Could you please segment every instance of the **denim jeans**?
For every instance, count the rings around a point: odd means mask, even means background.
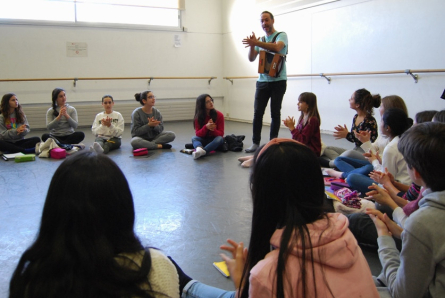
[[[235,298],[235,291],[228,291],[213,287],[204,284],[195,280],[192,280],[185,286],[181,295],[182,298]]]
[[[270,139],[278,137],[278,134],[281,123],[281,106],[284,94],[286,93],[287,83],[286,79],[281,81],[269,82],[256,82],[256,89],[254,107],[253,132],[252,142],[256,144],[260,144],[261,138],[261,133],[263,121],[263,116],[270,97],[271,102],[270,104],[272,123],[271,121],[270,135]]]
[[[347,178],[347,182],[352,189],[357,191],[360,192],[362,197],[365,196],[366,193],[370,191],[367,186],[371,186],[374,181],[369,177],[361,174],[351,173]]]
[[[220,136],[215,137],[203,138],[197,136],[193,136],[192,139],[193,146],[194,148],[201,147],[208,153],[212,151],[214,151],[224,143],[224,138]]]
[[[343,172],[342,177],[343,178],[348,178],[349,175],[354,173],[363,175],[367,176],[373,169],[373,167],[371,163],[370,163],[366,160],[355,159],[347,157],[339,156],[334,161],[335,166],[342,172]]]

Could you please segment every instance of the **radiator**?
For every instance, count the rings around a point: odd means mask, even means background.
[[[196,98],[187,98],[185,99],[158,99],[155,106],[161,112],[164,122],[183,120],[192,120],[194,116]],[[80,127],[91,127],[96,115],[104,110],[100,103],[94,102],[69,102],[69,104],[76,108],[78,116],[78,122]],[[47,111],[51,106],[47,104],[23,104],[22,108],[25,113],[31,129],[46,129],[46,115]],[[121,113],[126,124],[131,122],[131,113],[137,108],[142,106],[134,100],[115,100],[114,110]]]

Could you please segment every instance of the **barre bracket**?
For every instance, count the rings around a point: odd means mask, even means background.
[[[208,80],[208,84],[210,85],[212,80],[216,78],[212,77]]]
[[[330,77],[326,77],[323,73],[320,73],[320,77],[321,77],[325,78],[328,82],[329,85],[331,82],[331,78]]]
[[[416,83],[418,83],[418,76],[417,74],[413,74],[410,69],[406,69],[405,72],[407,75],[411,75],[415,82]]]
[[[233,79],[228,78],[224,78],[229,81],[230,81],[233,86]]]
[[[73,86],[76,87],[77,85],[78,78],[74,78],[73,82]]]
[[[153,79],[155,78],[151,77],[148,82],[149,87],[150,85],[152,80],[155,80]]]

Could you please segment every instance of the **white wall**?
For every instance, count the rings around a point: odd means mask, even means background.
[[[222,25],[221,0],[188,0],[183,15],[183,25],[188,28],[188,32],[176,32],[102,28],[11,25],[0,24],[0,79],[24,78],[125,77],[169,77],[214,76],[220,78],[208,84],[207,80],[153,80],[149,88],[147,80],[127,81],[78,81],[77,87],[73,87],[72,81],[42,82],[18,82],[10,83],[0,82],[0,93],[16,92],[21,103],[51,103],[51,90],[56,87],[66,88],[69,102],[84,101],[100,101],[103,94],[110,93],[117,99],[132,99],[135,93],[150,88],[160,100],[164,98],[195,98],[202,93],[208,93],[215,96],[221,96],[223,92],[222,48],[221,30]],[[88,57],[66,57],[66,42],[86,42],[88,46]],[[174,47],[174,34],[179,34],[183,45],[178,48]]]
[[[98,101],[104,93],[111,93],[117,99],[132,99],[134,93],[150,88],[160,98],[193,98],[202,93],[209,93],[216,97],[223,96],[225,100],[216,106],[235,120],[251,121],[253,117],[253,105],[256,79],[235,80],[233,85],[222,77],[227,76],[257,76],[257,62],[251,63],[247,60],[247,51],[240,41],[253,31],[259,36],[264,35],[259,22],[259,14],[262,9],[255,0],[187,0],[182,22],[189,32],[177,32],[117,29],[11,25],[0,24],[0,78],[90,77],[183,76],[217,76],[210,85],[204,80],[154,80],[149,87],[146,80],[130,81],[82,81],[74,88],[71,81],[0,83],[0,93],[17,92],[21,103],[50,103],[50,93],[55,86],[67,89],[68,101]],[[276,16],[275,29],[287,32],[289,39],[288,74],[308,73],[445,68],[442,52],[445,47],[442,31],[444,27],[441,16],[444,6],[443,0],[342,0],[338,2],[300,11]],[[355,89],[364,88],[382,95],[398,94],[404,98],[412,118],[416,112],[426,109],[445,109],[445,101],[439,97],[445,87],[443,74],[419,74],[420,80],[416,85],[410,76],[400,75],[332,77],[332,84],[319,77],[292,78],[288,79],[288,89],[283,102],[282,116],[297,115],[296,101],[300,92],[313,91],[318,97],[323,129],[332,131],[336,124],[350,124],[354,112],[348,108],[347,100]],[[66,44],[71,41],[88,43],[88,58],[70,58],[66,56]],[[182,38],[182,47],[174,48],[173,43],[175,33]],[[269,123],[270,117],[267,111],[264,120]]]
[[[445,47],[443,36],[443,19],[441,15],[445,6],[442,0],[343,0],[338,2],[296,12],[275,16],[275,28],[288,34],[289,41],[288,74],[294,74],[419,69],[445,69],[445,61],[442,54]],[[314,92],[318,98],[318,104],[322,120],[322,129],[332,131],[336,124],[347,124],[349,128],[355,111],[349,109],[348,100],[355,89],[366,88],[372,93],[378,93],[384,96],[394,94],[400,95],[405,100],[411,117],[421,110],[430,109],[440,110],[445,108],[445,101],[439,98],[445,88],[444,79],[445,73],[440,74],[419,74],[419,81],[417,85],[412,78],[405,74],[378,76],[352,76],[332,77],[332,83],[328,84],[324,78],[289,78],[288,87],[283,103],[282,117],[289,115],[298,115],[296,104],[299,93],[307,91]],[[257,6],[255,0],[232,0],[224,2],[225,17],[223,23],[223,37],[225,66],[224,76],[256,76],[257,62],[252,63],[248,62],[247,53],[241,42],[242,38],[254,31],[258,37],[264,35],[259,22],[259,15],[263,8]],[[226,111],[233,118],[248,120],[253,118],[253,106],[255,87],[255,79],[234,80],[233,86],[229,81],[225,82]],[[271,122],[268,113],[264,118],[264,122]]]

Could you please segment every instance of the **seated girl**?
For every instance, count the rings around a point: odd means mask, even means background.
[[[289,128],[293,139],[306,145],[313,150],[317,157],[320,156],[322,144],[321,145],[320,129],[321,119],[318,111],[316,94],[309,92],[303,92],[298,99],[298,109],[301,113],[299,118],[297,127],[294,117],[288,116],[283,122],[284,125]],[[241,167],[250,167],[253,162],[253,156],[239,158],[239,161],[242,161]]]
[[[35,153],[35,145],[40,142],[40,138],[36,137],[26,138],[25,137],[30,131],[28,122],[16,95],[12,93],[7,93],[2,97],[0,111],[0,152],[17,153],[17,152],[26,153]]]
[[[35,241],[23,254],[15,270],[10,283],[10,297],[46,297],[50,298],[61,297],[179,297],[179,281],[175,267],[163,253],[153,248],[144,248],[134,231],[135,213],[132,195],[126,178],[117,165],[105,155],[86,151],[67,158],[57,169],[51,181],[43,210],[40,227]]]
[[[224,255],[232,279],[236,288],[235,292],[224,291],[189,279],[183,290],[182,297],[238,297],[242,298],[253,297],[379,297],[367,262],[360,248],[348,228],[347,217],[338,213],[325,213],[322,208],[325,195],[322,173],[316,156],[310,148],[296,141],[289,139],[274,139],[256,151],[250,180],[253,206],[253,211],[249,250],[240,243],[228,239],[229,245],[222,245],[221,249],[226,250],[231,257]]]
[[[390,142],[385,148],[380,161],[378,158],[380,156],[372,152],[366,154],[369,162],[361,167],[357,167],[357,163],[362,162],[354,159],[342,159],[336,162],[336,166],[340,169],[340,172],[331,169],[327,170],[328,174],[334,177],[346,179],[351,188],[358,191],[363,195],[368,191],[368,187],[375,181],[368,176],[372,170],[383,172],[385,168],[393,175],[396,180],[406,185],[410,185],[412,181],[409,176],[406,166],[406,162],[397,147],[399,136],[412,126],[413,120],[406,115],[405,112],[399,109],[392,108],[385,111],[382,118],[381,133],[388,137]]]
[[[219,148],[224,142],[224,118],[223,114],[214,108],[214,100],[209,94],[201,94],[196,100],[195,114],[193,123],[196,135],[192,139],[193,147],[195,148],[195,152],[193,152],[193,158],[197,159]]]
[[[366,131],[362,130],[359,132],[354,132],[355,137],[362,142],[361,148],[364,152],[353,150],[348,150],[344,152],[339,156],[342,158],[353,158],[362,160],[367,161],[363,154],[369,152],[369,150],[382,153],[385,147],[389,142],[389,140],[387,136],[383,134],[379,134],[376,140],[374,141],[371,140],[371,131]],[[382,98],[381,103],[379,109],[380,119],[385,111],[386,110],[392,108],[397,108],[401,109],[408,115],[407,109],[403,99],[399,96],[395,95],[390,95]]]
[[[131,142],[133,149],[146,148],[149,150],[160,149],[169,149],[172,147],[169,143],[173,141],[176,137],[173,131],[164,131],[163,119],[159,110],[154,107],[156,98],[152,92],[148,90],[140,93],[136,93],[134,96],[136,101],[140,102],[142,106],[134,110],[131,116],[131,133],[132,137]]]
[[[49,129],[51,133],[42,135],[42,141],[45,142],[50,137],[55,139],[64,144],[80,144],[84,140],[85,136],[83,132],[75,132],[74,130],[78,125],[78,121],[77,112],[75,108],[66,103],[67,99],[65,90],[60,88],[55,88],[52,92],[52,107],[47,111],[46,120],[47,129]]]
[[[356,148],[352,149],[360,154],[365,153],[360,147],[362,143],[354,134],[363,131],[369,131],[371,142],[373,142],[377,139],[378,135],[377,123],[373,115],[373,108],[380,107],[381,99],[380,95],[372,95],[367,89],[359,89],[353,93],[349,101],[350,108],[356,111],[357,113],[353,118],[351,130],[349,132],[346,125],[343,126],[339,125],[335,127],[334,137],[337,139],[345,138],[350,142],[354,143]],[[346,151],[346,149],[330,146],[324,149],[324,153],[320,158],[320,164],[324,167],[334,167],[333,161],[339,156]]]
[[[102,98],[102,105],[104,108],[104,112],[97,114],[93,123],[92,128],[92,132],[95,137],[95,141],[91,149],[99,153],[107,154],[109,151],[117,149],[121,146],[121,140],[124,129],[124,120],[121,113],[117,112],[113,110],[114,104],[114,98],[110,95],[104,95]]]

